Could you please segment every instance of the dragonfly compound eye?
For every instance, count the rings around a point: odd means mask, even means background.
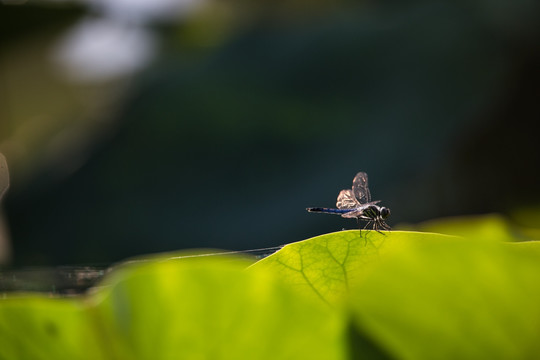
[[[382,207],[380,211],[381,215],[382,218],[385,219],[390,215],[390,210],[388,208],[384,207]]]

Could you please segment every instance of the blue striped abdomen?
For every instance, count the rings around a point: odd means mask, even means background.
[[[314,208],[307,208],[306,210],[309,212],[330,213],[328,214],[337,214],[339,215],[347,213],[352,211],[356,209],[344,209],[326,208],[316,207]]]

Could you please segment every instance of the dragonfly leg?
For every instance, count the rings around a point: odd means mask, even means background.
[[[369,227],[373,222],[372,220],[368,220],[363,228],[361,230],[359,226],[360,237],[362,237],[362,230],[366,230],[368,230],[367,231],[365,238],[365,245],[367,245],[367,233],[369,233],[370,229]],[[358,219],[359,221],[359,218]]]
[[[383,235],[386,235],[379,230],[383,229],[384,229],[383,224],[382,222],[378,220],[374,220],[374,230]]]
[[[366,224],[363,229],[368,231],[372,230],[370,228],[370,225],[374,224],[373,220],[368,220]]]

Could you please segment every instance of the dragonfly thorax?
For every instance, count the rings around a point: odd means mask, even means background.
[[[362,215],[368,218],[375,220],[380,219],[384,220],[385,219],[390,215],[390,211],[388,208],[384,207],[380,207],[376,205],[370,205],[364,209]]]
[[[381,213],[380,214],[380,209],[378,206],[374,205],[369,205],[363,210],[362,215],[371,219],[375,219],[380,217]]]

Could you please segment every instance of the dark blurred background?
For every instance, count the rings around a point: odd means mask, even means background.
[[[355,221],[305,212],[307,206],[333,206],[339,190],[349,187],[357,171],[369,173],[372,196],[393,210],[388,224],[411,223],[444,216],[498,212],[509,215],[540,205],[539,133],[540,105],[540,2],[535,0],[491,1],[482,0],[374,1],[116,0],[42,1],[0,0],[0,149],[10,164],[11,188],[3,204],[11,251],[4,249],[3,260],[16,266],[107,263],[140,254],[189,248],[251,249],[279,245],[328,232],[357,227]]]

